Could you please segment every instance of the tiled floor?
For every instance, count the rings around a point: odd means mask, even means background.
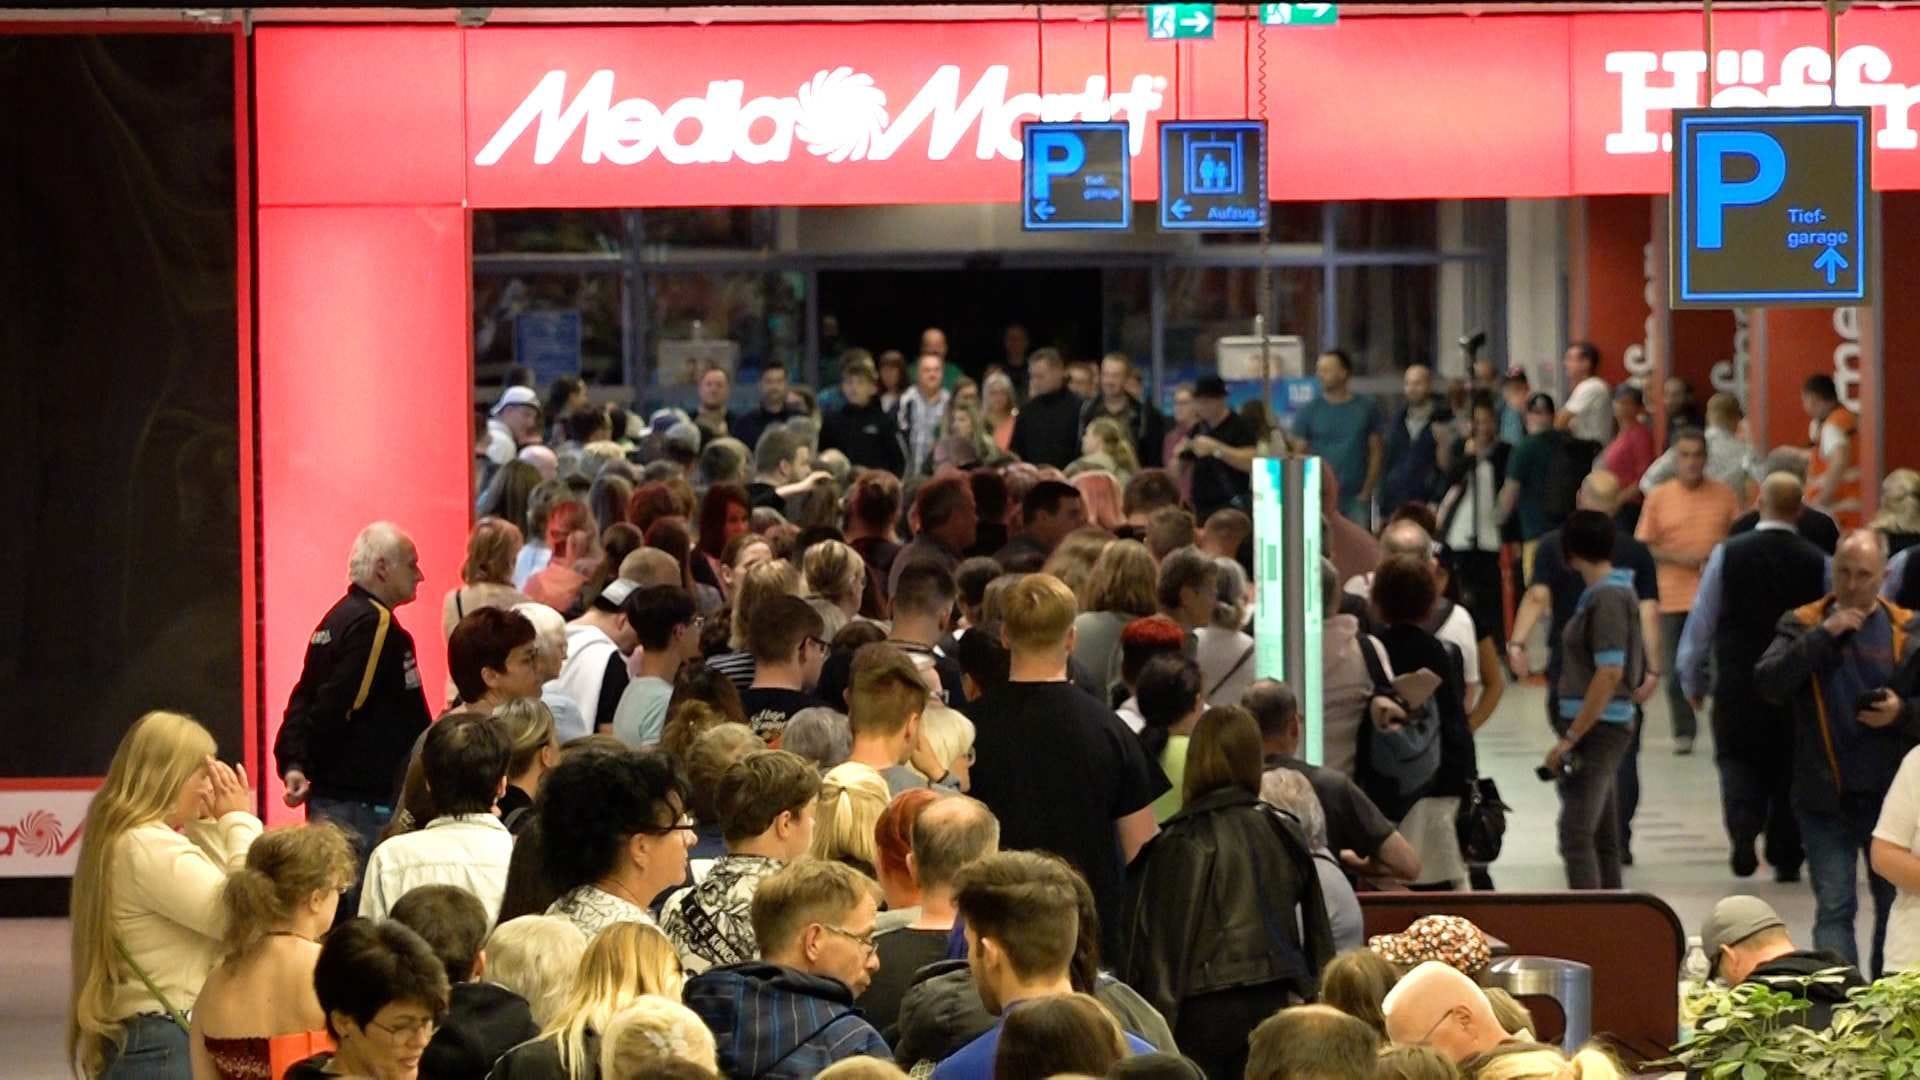
[[[1643,799],[1635,828],[1637,865],[1627,871],[1627,887],[1657,894],[1674,908],[1685,926],[1695,929],[1714,902],[1730,892],[1747,891],[1766,898],[1775,905],[1803,943],[1809,935],[1813,904],[1806,884],[1776,885],[1766,869],[1744,883],[1736,883],[1729,872],[1710,745],[1704,738],[1692,757],[1674,757],[1663,700],[1649,705],[1648,730],[1642,757]],[[1547,746],[1540,688],[1513,688],[1477,741],[1483,769],[1495,777],[1513,809],[1505,852],[1494,868],[1495,883],[1506,889],[1558,889],[1564,884],[1553,833],[1557,804],[1550,786],[1538,782],[1532,774]],[[47,920],[0,920],[0,1049],[6,1056],[0,1074],[12,1080],[54,1080],[67,1074],[61,1063],[68,976],[66,923]]]

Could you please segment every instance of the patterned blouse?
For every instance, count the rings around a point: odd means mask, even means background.
[[[750,917],[752,899],[761,880],[782,868],[782,861],[762,856],[729,854],[717,860],[700,884],[673,892],[662,908],[661,927],[675,947],[688,977],[715,967],[758,959],[759,953]]]
[[[653,918],[646,910],[625,899],[606,892],[593,885],[582,885],[564,894],[548,908],[546,914],[567,918],[590,940],[608,926],[626,922],[638,922],[655,926]]]

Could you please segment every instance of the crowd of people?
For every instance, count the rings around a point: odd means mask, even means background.
[[[1415,365],[1391,421],[1350,387],[1351,360],[1336,349],[1317,360],[1322,395],[1281,430],[1205,374],[1162,417],[1125,356],[1072,365],[1046,347],[969,380],[929,330],[918,357],[844,355],[834,404],[768,370],[756,409],[730,414],[727,371],[702,375],[698,410],[639,417],[591,404],[578,383],[508,387],[476,430],[477,522],[440,620],[449,683],[424,687],[415,639],[396,616],[424,584],[417,548],[398,524],[369,524],[349,551],[346,593],[317,623],[272,752],[286,800],[308,823],[263,832],[250,783],[190,717],[150,712],[126,733],[90,815],[74,886],[72,1061],[85,1076],[218,1078],[1032,1077],[1609,1077],[1612,1059],[1536,1045],[1526,1017],[1474,983],[1486,942],[1456,920],[1367,940],[1358,895],[1373,888],[1492,888],[1475,742],[1544,620],[1561,847],[1571,888],[1618,888],[1629,847],[1643,704],[1666,683],[1678,753],[1692,751],[1693,713],[1710,691],[1735,874],[1755,873],[1761,837],[1776,875],[1809,867],[1821,912],[1814,943],[1851,961],[1855,861],[1867,855],[1890,968],[1920,952],[1920,767],[1901,760],[1920,737],[1915,630],[1887,549],[1920,540],[1920,529],[1840,532],[1853,466],[1831,384],[1809,383],[1813,464],[1773,454],[1759,476],[1724,395],[1655,457],[1639,390],[1609,391],[1591,346],[1569,349],[1566,407],[1480,362],[1458,404]],[[1294,690],[1256,670],[1249,474],[1256,455],[1291,451],[1323,456],[1322,731],[1312,763]],[[1920,476],[1887,509],[1920,518]],[[1524,598],[1508,626],[1511,563],[1524,563]]]

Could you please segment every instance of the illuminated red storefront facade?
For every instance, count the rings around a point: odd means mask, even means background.
[[[1275,200],[1440,199],[1567,200],[1566,330],[1601,343],[1616,377],[1679,371],[1705,386],[1717,362],[1743,352],[1757,388],[1751,407],[1771,444],[1803,437],[1796,387],[1812,371],[1865,372],[1920,332],[1920,321],[1900,310],[1668,313],[1662,301],[1666,109],[1701,104],[1706,61],[1697,14],[1347,16],[1331,30],[1261,30],[1229,17],[1207,43],[1149,42],[1139,20],[1055,19],[1043,21],[797,21],[788,12],[736,13],[710,25],[261,25],[236,44],[244,51],[251,143],[242,153],[242,312],[242,385],[256,403],[243,487],[254,497],[246,609],[260,615],[247,629],[249,759],[263,768],[312,623],[338,594],[349,540],[370,519],[399,520],[418,540],[432,598],[456,578],[472,509],[472,211],[561,207],[1013,203],[1021,120],[1123,118],[1133,122],[1135,198],[1156,196],[1155,121],[1261,116],[1261,82],[1271,133],[1270,191]],[[1875,185],[1885,192],[1920,191],[1920,13],[1857,9],[1840,20],[1839,101],[1875,106]],[[1816,105],[1829,100],[1825,19],[1808,11],[1725,13],[1714,26],[1720,105]],[[1862,387],[1868,463],[1915,461],[1920,437],[1883,425],[1881,400],[1902,400],[1920,376],[1889,365],[1886,388]],[[446,674],[428,599],[401,614],[418,638],[425,685],[437,688]],[[1920,197],[1891,195],[1881,209],[1891,238],[1920,223]],[[1884,280],[1900,281],[1905,244],[1882,243]],[[275,787],[265,803],[284,816]]]

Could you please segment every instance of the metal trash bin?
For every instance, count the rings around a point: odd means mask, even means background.
[[[1495,958],[1482,973],[1479,980],[1483,986],[1501,988],[1517,998],[1532,996],[1552,998],[1564,1015],[1565,1027],[1561,1041],[1562,1048],[1571,1053],[1590,1040],[1592,1025],[1592,968],[1585,963],[1542,956],[1522,955]]]

